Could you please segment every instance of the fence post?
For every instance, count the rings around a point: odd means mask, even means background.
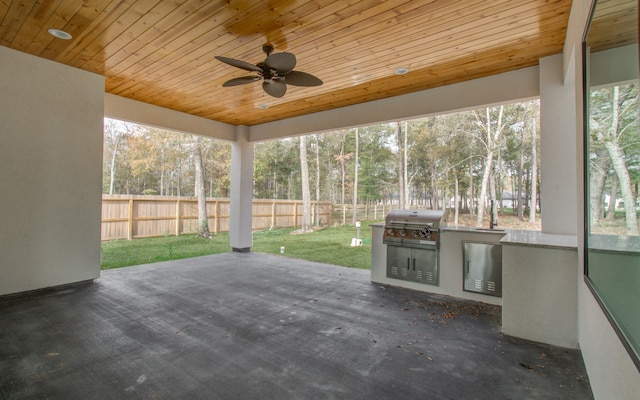
[[[133,198],[129,199],[128,210],[128,230],[127,239],[130,240],[133,238]]]
[[[214,234],[217,234],[218,232],[218,228],[219,220],[218,222],[219,204],[219,200],[215,200],[214,207]]]
[[[342,225],[345,225],[346,223],[346,204],[343,204],[342,211]]]
[[[332,202],[329,206],[329,211],[328,226],[332,226],[332,219],[334,210],[333,209],[333,204]]]
[[[293,227],[296,227],[297,225],[297,203],[294,202],[293,204],[294,208],[294,212],[293,215],[294,219],[293,223]]]
[[[176,207],[175,212],[176,216],[175,225],[175,236],[179,236],[180,234],[180,198],[177,198],[176,203]]]
[[[275,227],[276,223],[276,218],[275,214],[276,210],[276,202],[274,201],[272,202],[271,213],[271,226],[272,228]]]

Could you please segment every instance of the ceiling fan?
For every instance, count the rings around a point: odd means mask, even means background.
[[[228,87],[251,83],[263,79],[262,87],[265,92],[270,95],[278,98],[283,97],[287,89],[287,84],[307,87],[323,85],[322,80],[308,73],[293,70],[296,64],[296,58],[293,54],[285,52],[272,54],[274,47],[268,44],[263,46],[263,51],[267,56],[264,62],[259,63],[255,65],[240,60],[219,56],[215,56],[216,59],[230,65],[249,71],[258,73],[258,76],[245,76],[229,80],[221,86]]]

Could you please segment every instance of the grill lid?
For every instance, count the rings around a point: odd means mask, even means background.
[[[388,213],[385,219],[385,223],[387,226],[396,225],[423,225],[432,227],[436,229],[446,224],[448,213],[446,210],[419,210],[400,209],[396,210],[393,210]]]

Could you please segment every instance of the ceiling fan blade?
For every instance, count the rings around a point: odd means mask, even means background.
[[[245,76],[243,77],[235,78],[230,80],[226,82],[221,86],[225,87],[237,86],[239,85],[251,83],[261,79],[259,76]]]
[[[265,92],[271,96],[279,98],[283,97],[286,92],[287,88],[285,83],[278,81],[264,81],[262,85]]]
[[[285,75],[284,79],[285,83],[297,86],[303,86],[307,87],[314,86],[318,86],[323,84],[323,81],[313,75],[304,72],[296,71],[292,71]]]
[[[296,56],[290,53],[285,52],[281,53],[275,53],[268,56],[265,61],[265,66],[270,69],[276,70],[280,76],[281,75],[286,74],[292,71],[296,64]]]
[[[219,56],[215,56],[216,59],[227,64],[246,70],[251,71],[258,72],[262,72],[262,69],[258,67],[255,65],[243,61],[225,57]]]

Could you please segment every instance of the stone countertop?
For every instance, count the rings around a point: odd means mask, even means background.
[[[512,230],[479,228],[464,226],[447,226],[442,228],[443,232],[462,233],[473,233],[497,235],[504,235],[499,244],[507,245],[536,247],[575,250],[578,246],[577,235],[552,234],[528,230]],[[385,224],[381,222],[370,224],[370,226],[378,228],[383,228]],[[637,243],[638,251],[640,251],[640,239]]]
[[[533,247],[556,248],[562,249],[577,250],[578,244],[577,235],[551,234],[537,231],[519,230],[513,230],[508,232],[507,234],[500,242],[501,244],[506,245],[526,246]]]
[[[465,226],[447,226],[442,228],[443,231],[455,232],[474,233],[480,233],[497,234],[504,235],[510,231],[503,229],[498,229],[480,228]]]

